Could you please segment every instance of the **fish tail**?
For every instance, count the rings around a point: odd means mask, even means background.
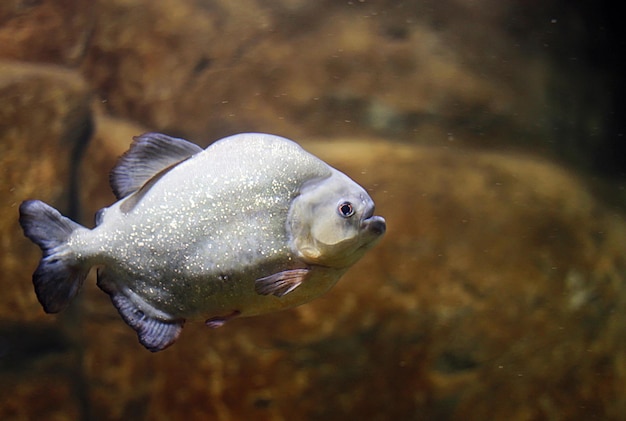
[[[41,201],[37,200],[28,200],[21,203],[19,221],[26,236],[41,248],[43,255],[33,275],[33,282],[37,298],[47,313],[56,313],[65,308],[77,293],[89,271],[89,267],[80,264],[70,251],[67,242],[72,233],[79,229],[86,229],[79,224],[60,214],[57,210]]]

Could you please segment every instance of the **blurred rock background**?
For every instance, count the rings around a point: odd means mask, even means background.
[[[623,37],[616,6],[603,2],[460,0],[431,1],[171,0],[4,0],[0,10],[0,289],[0,420],[207,420],[486,420],[548,420],[621,419],[626,411],[626,286],[626,148],[624,144]],[[217,331],[189,323],[178,344],[156,356],[144,350],[91,278],[72,308],[57,316],[43,314],[29,282],[40,252],[20,234],[16,209],[24,198],[42,198],[90,227],[94,211],[112,202],[107,173],[134,136],[148,129],[185,137],[205,146],[224,135],[246,131],[264,131],[291,137],[368,188],[389,225],[385,239],[325,297],[291,311],[234,322]]]

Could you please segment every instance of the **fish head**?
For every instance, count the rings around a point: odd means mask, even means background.
[[[347,268],[361,258],[363,254],[380,240],[386,229],[386,223],[383,217],[374,215],[374,202],[363,188],[341,172],[334,170],[329,177],[311,180],[303,185],[298,196],[293,200],[288,219],[288,227],[291,237],[291,246],[299,257],[308,264],[312,264],[337,268]]]

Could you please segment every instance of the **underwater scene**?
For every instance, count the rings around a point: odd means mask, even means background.
[[[624,420],[626,411],[626,169],[623,26],[616,5],[608,1],[442,0],[35,0],[1,0],[0,15],[0,421],[214,420],[218,421],[415,420]],[[239,133],[265,133],[277,136],[246,135],[214,142]]]

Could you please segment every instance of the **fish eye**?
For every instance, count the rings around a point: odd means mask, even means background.
[[[355,210],[353,205],[349,202],[342,202],[337,208],[339,215],[345,218],[349,218],[355,214]]]

